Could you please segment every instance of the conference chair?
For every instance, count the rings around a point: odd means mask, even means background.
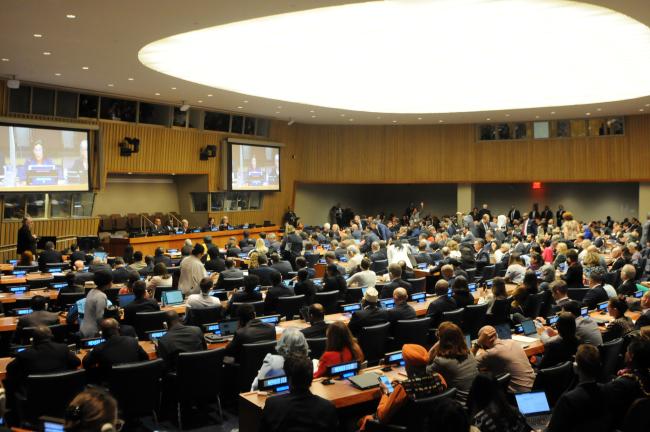
[[[158,423],[156,412],[159,408],[161,396],[161,384],[164,367],[164,362],[161,358],[155,360],[117,365],[112,366],[108,379],[110,392],[118,402],[118,406],[125,420],[134,420],[145,416],[152,415],[154,422]]]
[[[309,357],[313,359],[319,359],[325,351],[327,338],[323,337],[324,338],[306,338],[307,343],[309,347]]]
[[[388,342],[388,338],[390,330],[390,323],[385,323],[366,327],[362,327],[358,340],[363,353],[368,364],[370,366],[376,365],[384,356],[387,351]]]
[[[156,311],[154,312],[139,312],[135,314],[135,319],[134,326],[139,339],[139,340],[143,341],[147,340],[147,336],[146,332],[156,330],[160,330],[165,328],[164,324],[165,322],[166,311]]]
[[[321,258],[322,257],[318,254],[305,254],[304,257],[306,261],[308,267],[313,268],[315,264],[317,264]]]
[[[531,317],[547,316],[546,312],[547,312],[546,304],[547,302],[547,297],[550,293],[546,291],[541,291],[532,295],[535,299],[535,305],[534,312]]]
[[[401,350],[404,344],[418,344],[425,347],[429,345],[428,336],[428,332],[431,325],[431,319],[428,317],[408,320],[399,320],[395,322],[392,329],[393,341],[393,347],[397,350]]]
[[[567,296],[572,300],[579,301],[577,302],[582,302],[586,294],[589,290],[591,288],[568,288],[567,291]]]
[[[191,325],[200,327],[205,324],[212,323],[219,321],[223,318],[223,308],[220,306],[211,306],[209,307],[202,307],[186,308],[185,321],[187,325]]]
[[[407,428],[404,426],[393,425],[380,423],[377,419],[373,419],[365,422],[365,430],[369,432],[406,432]]]
[[[67,310],[74,304],[79,300],[83,299],[87,293],[81,292],[79,293],[59,293],[56,302],[57,308],[60,310]]]
[[[636,399],[630,406],[623,420],[622,432],[636,432],[644,430],[650,430],[650,416],[648,416],[648,412],[650,412],[650,397]]]
[[[242,345],[242,353],[240,359],[239,371],[238,374],[240,391],[242,392],[250,390],[253,381],[258,371],[262,364],[266,354],[275,352],[276,340],[271,341],[261,342]]]
[[[407,279],[407,280],[411,285],[412,292],[414,293],[425,292],[426,290],[426,281],[425,277],[419,277],[421,278]]]
[[[622,361],[622,357],[624,341],[623,338],[618,338],[604,343],[598,347],[600,352],[602,366],[601,371],[602,374],[601,379],[604,383],[609,381],[616,373],[620,369],[620,365]]]
[[[504,373],[499,375],[495,377],[497,381],[497,382],[502,389],[504,393],[508,394],[508,389],[511,379],[511,374],[507,372]]]
[[[605,284],[608,284],[614,286],[612,287],[617,287],[619,286],[620,276],[620,272],[618,271],[615,271],[611,272],[607,272],[605,276]]]
[[[61,281],[60,279],[58,280],[55,278],[54,280],[40,279],[31,280],[27,280],[27,284],[28,284],[30,290],[34,290],[39,289],[48,288],[50,283],[54,281],[57,282]]]
[[[416,399],[409,399],[407,403],[408,415],[406,416],[408,424],[406,429],[410,432],[423,432],[429,430],[429,417],[434,410],[436,405],[443,400],[450,398],[454,398],[456,394],[456,388],[450,388],[445,391],[436,395],[428,397]]]
[[[442,314],[441,322],[449,321],[457,325],[462,328],[463,317],[464,313],[464,309],[460,308],[455,310],[444,312]]]
[[[325,314],[331,314],[339,312],[338,301],[339,291],[330,291],[328,292],[320,292],[315,294],[315,303],[319,303],[323,306]]]
[[[468,276],[468,282],[471,283],[474,281],[476,276],[477,270],[476,268],[470,268],[468,269],[464,269]]]
[[[505,324],[509,324],[510,320],[511,300],[507,299],[498,299],[494,301],[492,308],[490,312],[486,314],[486,323],[493,326],[498,325]]]
[[[120,288],[112,287],[104,291],[108,299],[113,304],[118,304],[119,302],[119,294]]]
[[[378,260],[371,263],[371,270],[373,271],[378,275],[382,275],[387,273],[388,267],[388,260]]]
[[[236,288],[239,288],[244,286],[243,278],[224,278],[222,283],[219,288],[228,291],[230,291]]]
[[[63,262],[59,263],[46,263],[46,269],[48,269],[48,270],[52,268],[57,269],[61,268],[61,271],[69,270],[71,266],[69,262]]]
[[[469,334],[473,340],[478,337],[478,331],[486,324],[486,316],[489,305],[485,302],[484,304],[472,305],[465,306],[462,321],[462,329],[464,334]]]
[[[502,277],[504,277],[507,270],[507,263],[505,262],[497,262],[499,263],[495,263],[495,276]]]
[[[488,265],[484,267],[483,266],[481,280],[484,281],[489,280],[494,278],[496,273],[496,265]]]
[[[174,394],[176,398],[178,427],[182,430],[183,426],[182,419],[182,409],[184,404],[197,403],[207,404],[216,400],[220,420],[224,419],[219,394],[222,384],[220,369],[221,361],[221,354],[219,350],[206,350],[204,351],[182,353],[178,354],[176,371],[169,374],[175,389]]]
[[[85,370],[79,370],[53,373],[49,374],[36,374],[27,376],[25,396],[17,392],[16,394],[20,418],[36,426],[39,417],[44,416],[59,418],[64,418],[66,408],[75,396],[83,390],[87,382]]]
[[[59,343],[65,343],[68,335],[68,328],[66,324],[57,324],[48,326],[51,331],[53,335],[53,340]],[[26,345],[31,343],[30,341],[36,328],[34,327],[24,327],[18,336],[18,340],[21,345]]]
[[[363,289],[368,288],[366,287],[348,287],[346,291],[345,299],[345,303],[357,303],[361,301],[363,297]]]
[[[240,305],[245,304],[249,304],[253,306],[255,311],[256,316],[263,316],[265,312],[264,311],[264,301],[258,301],[254,302],[249,302],[245,303],[241,302],[233,302],[230,307],[230,314],[231,318],[236,318],[238,309]]]
[[[573,366],[571,361],[567,361],[558,365],[544,369],[538,370],[533,386],[533,390],[541,390],[545,391],[550,406],[553,407],[564,392],[569,389],[573,382],[574,378]]]
[[[294,295],[296,296],[278,297],[278,313],[282,316],[284,316],[287,321],[293,320],[295,315],[300,316],[300,310],[305,304],[305,295]]]

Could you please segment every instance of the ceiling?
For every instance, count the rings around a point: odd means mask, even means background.
[[[564,118],[609,115],[629,115],[650,112],[650,95],[638,99],[589,105],[510,110],[436,114],[394,114],[340,110],[262,98],[222,90],[192,83],[157,72],[144,66],[138,59],[140,49],[151,42],[180,33],[253,18],[320,7],[359,2],[334,0],[193,0],[185,2],[165,0],[112,1],[108,2],[80,0],[2,0],[0,58],[0,76],[9,77],[14,75],[20,80],[175,104],[185,101],[193,106],[262,116],[288,121],[319,124],[397,124],[466,123]],[[650,27],[650,10],[646,0],[594,0],[585,2],[607,7],[627,15]],[[236,68],[240,56],[255,56],[256,46],[214,46],[214,55],[222,59],[221,68]],[[605,52],[601,62],[617,62],[616,52]],[[273,64],[260,64],[260,74],[267,68],[272,68]],[[552,62],[552,51],[562,47],[549,47],[548,59]]]

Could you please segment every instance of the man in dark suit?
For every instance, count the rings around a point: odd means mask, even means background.
[[[255,245],[255,240],[251,239],[250,236],[250,231],[248,230],[244,230],[243,233],[243,239],[239,241],[239,248],[242,249],[249,247],[254,247]]]
[[[371,252],[374,253],[379,250],[379,243],[381,239],[379,237],[375,232],[371,230],[369,225],[362,236],[362,241],[360,245],[360,251],[363,253],[367,253]],[[372,244],[378,243],[377,244],[376,250],[372,248]],[[386,259],[385,255],[384,258],[379,259]]]
[[[238,307],[237,312],[239,323],[239,327],[235,333],[234,337],[224,349],[223,354],[234,358],[236,363],[239,363],[240,357],[242,353],[242,345],[251,343],[275,340],[276,334],[274,326],[263,322],[255,318],[255,310],[251,304],[243,304]]]
[[[295,296],[294,289],[290,287],[285,287],[282,283],[282,277],[278,271],[270,275],[271,285],[267,290],[264,302],[264,310],[266,314],[270,314],[277,313],[278,309],[279,298],[282,297]]]
[[[64,344],[54,342],[51,330],[45,326],[39,326],[34,329],[32,346],[21,352],[17,353],[15,359],[7,365],[7,369],[5,383],[7,385],[9,394],[23,389],[27,376],[31,374],[41,374],[59,372],[70,370],[75,370],[81,363],[78,357]]]
[[[477,227],[477,231],[478,237],[484,240],[486,239],[486,234],[490,229],[490,217],[488,214],[484,214],[482,218],[478,223]]]
[[[243,272],[239,269],[235,267],[235,262],[232,257],[225,258],[225,265],[226,269],[220,273],[216,285],[215,289],[220,290],[218,289],[223,289],[224,279],[240,279],[244,278]]]
[[[129,278],[133,275],[137,275],[137,272],[132,270],[127,267],[122,257],[115,257],[115,267],[112,271],[113,277],[113,283],[118,284],[122,284],[128,282]]]
[[[23,329],[28,327],[47,326],[59,324],[59,314],[46,311],[47,301],[46,297],[39,295],[35,295],[30,301],[30,306],[33,312],[27,315],[20,317],[17,323],[16,330],[16,337],[18,341],[21,338]]]
[[[370,227],[380,239],[388,242],[392,237],[392,233],[388,227],[382,223],[374,220],[370,223]]]
[[[283,279],[290,279],[290,272],[294,272],[292,266],[290,262],[282,259],[278,253],[274,253],[270,255],[270,257],[272,263],[271,267],[281,273]]]
[[[520,211],[513,205],[510,210],[508,214],[509,219],[511,224],[516,220],[519,220],[521,216]]]
[[[541,213],[541,218],[544,219],[548,222],[548,221],[553,219],[553,212],[547,204],[544,209]]]
[[[305,295],[305,304],[310,305],[314,303],[315,295],[317,290],[313,282],[309,277],[308,269],[302,267],[298,272],[297,276],[297,280],[293,288],[294,294],[297,295]]]
[[[608,300],[608,296],[603,286],[605,279],[606,271],[601,267],[595,267],[590,271],[589,282],[589,290],[585,295],[583,299],[583,306],[587,306],[591,310],[596,308],[597,304]]]
[[[54,242],[48,241],[45,245],[45,250],[42,251],[38,258],[39,269],[46,272],[48,263],[63,263],[62,254],[54,249]]]
[[[223,272],[226,268],[224,259],[222,258],[220,253],[218,247],[212,245],[208,250],[209,261],[208,259],[204,266],[207,271],[219,272],[219,273]]]
[[[304,269],[308,272],[308,278],[311,279],[315,277],[315,269],[308,267],[307,266],[307,260],[302,256],[300,256],[296,258],[296,265],[297,271],[301,271],[299,270]]]
[[[623,255],[621,247],[616,246],[612,249],[611,253],[611,257],[613,261],[611,265],[610,270],[612,272],[620,270],[627,262],[627,261]]]
[[[423,239],[419,241],[418,248],[418,254],[414,258],[418,264],[425,263],[431,266],[432,262],[431,255],[427,252],[428,245],[426,240]]]
[[[338,416],[335,406],[329,401],[318,396],[313,395],[309,390],[313,377],[313,365],[311,360],[305,356],[291,355],[284,361],[284,369],[287,376],[290,389],[289,393],[267,398],[262,414],[260,430],[267,432],[301,431],[324,432],[330,432],[338,430]]]
[[[371,287],[366,290],[362,302],[362,309],[353,313],[348,325],[349,330],[351,331],[353,335],[358,336],[362,328],[387,322],[387,318],[384,310],[378,307],[378,293],[376,289]]]
[[[526,238],[527,234],[531,234],[536,235],[537,233],[537,227],[535,224],[534,219],[530,218],[529,217],[528,213],[524,213],[523,216],[523,220],[520,225],[521,233],[523,238]]]
[[[571,288],[578,288],[583,287],[583,270],[582,266],[578,261],[578,255],[576,251],[572,249],[567,252],[566,255],[567,262],[569,266],[565,274],[560,277],[566,282],[567,286]]]
[[[371,244],[371,251],[370,258],[372,262],[387,260],[387,258],[386,249],[382,249],[379,241],[376,241]]]
[[[480,238],[475,240],[474,244],[475,258],[475,267],[477,271],[481,271],[483,267],[484,267],[490,264],[490,256],[489,252],[485,249],[485,241]]]
[[[20,255],[27,250],[31,251],[35,255],[36,253],[36,236],[32,234],[31,229],[33,224],[32,217],[27,216],[22,219],[22,225],[17,234],[17,254]]]
[[[80,250],[78,245],[76,244],[72,244],[70,248],[71,253],[68,259],[69,263],[74,263],[75,261],[80,260],[85,263],[86,257],[86,253]]]
[[[95,347],[87,353],[82,362],[84,369],[97,372],[93,378],[97,382],[104,382],[108,377],[112,365],[145,361],[149,359],[147,354],[139,344],[137,339],[132,337],[120,335],[120,327],[117,321],[113,318],[103,319],[100,325],[102,335],[107,341]]]
[[[162,247],[157,247],[154,254],[153,263],[154,265],[157,264],[161,262],[165,264],[168,267],[172,266],[172,262],[170,257],[165,255]]]
[[[277,269],[272,268],[267,265],[268,261],[265,255],[261,254],[258,257],[259,267],[254,269],[249,269],[249,274],[258,276],[260,280],[260,284],[263,286],[269,286],[273,285],[272,276],[274,273],[280,275]]]
[[[137,280],[133,285],[132,289],[135,299],[130,303],[124,307],[124,316],[123,323],[130,325],[135,325],[135,315],[139,312],[152,312],[160,310],[158,303],[153,299],[145,297],[146,291],[146,281]]]
[[[402,269],[400,265],[395,263],[389,265],[389,276],[391,280],[388,284],[383,285],[381,291],[380,298],[392,298],[394,289],[398,287],[402,287],[406,289],[409,295],[411,294],[411,290],[412,288],[410,283],[405,281],[401,279],[402,273]]]
[[[408,304],[408,294],[405,288],[399,287],[393,291],[393,297],[395,304],[393,308],[385,311],[385,317],[389,322],[393,323],[399,320],[408,320],[416,318],[416,313],[413,307]]]
[[[324,320],[324,309],[322,305],[318,303],[313,303],[309,308],[309,320],[310,326],[302,329],[301,332],[304,334],[305,338],[322,338],[326,337],[328,325]]]
[[[636,268],[631,264],[626,264],[621,268],[620,275],[622,282],[617,289],[617,294],[623,294],[627,296],[632,296],[637,290],[635,279],[636,273]]]
[[[432,327],[436,327],[440,324],[443,312],[446,312],[458,309],[458,307],[454,299],[448,296],[449,283],[443,279],[436,281],[435,289],[436,299],[429,304],[426,315],[431,317],[432,321]]]
[[[158,356],[164,360],[168,370],[175,370],[176,366],[176,361],[179,353],[201,351],[207,349],[203,334],[199,327],[183,325],[177,312],[173,310],[166,311],[166,321],[168,330],[166,334],[158,340],[157,349]]]

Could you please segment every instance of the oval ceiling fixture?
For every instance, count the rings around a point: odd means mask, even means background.
[[[588,104],[636,98],[650,95],[650,29],[632,18],[606,8],[579,2],[559,0],[396,0],[350,4],[271,16],[223,25],[171,36],[148,44],[139,51],[139,61],[156,71],[203,85],[248,95],[336,109],[383,113],[440,113],[489,111]],[[246,47],[236,59],[224,60],[222,47]]]

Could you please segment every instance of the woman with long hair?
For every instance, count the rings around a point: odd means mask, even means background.
[[[315,378],[320,377],[325,375],[329,366],[340,363],[355,360],[363,363],[364,355],[357,341],[344,323],[339,321],[336,321],[328,326],[326,336],[327,338],[325,351],[319,361],[318,368],[314,375]]]

